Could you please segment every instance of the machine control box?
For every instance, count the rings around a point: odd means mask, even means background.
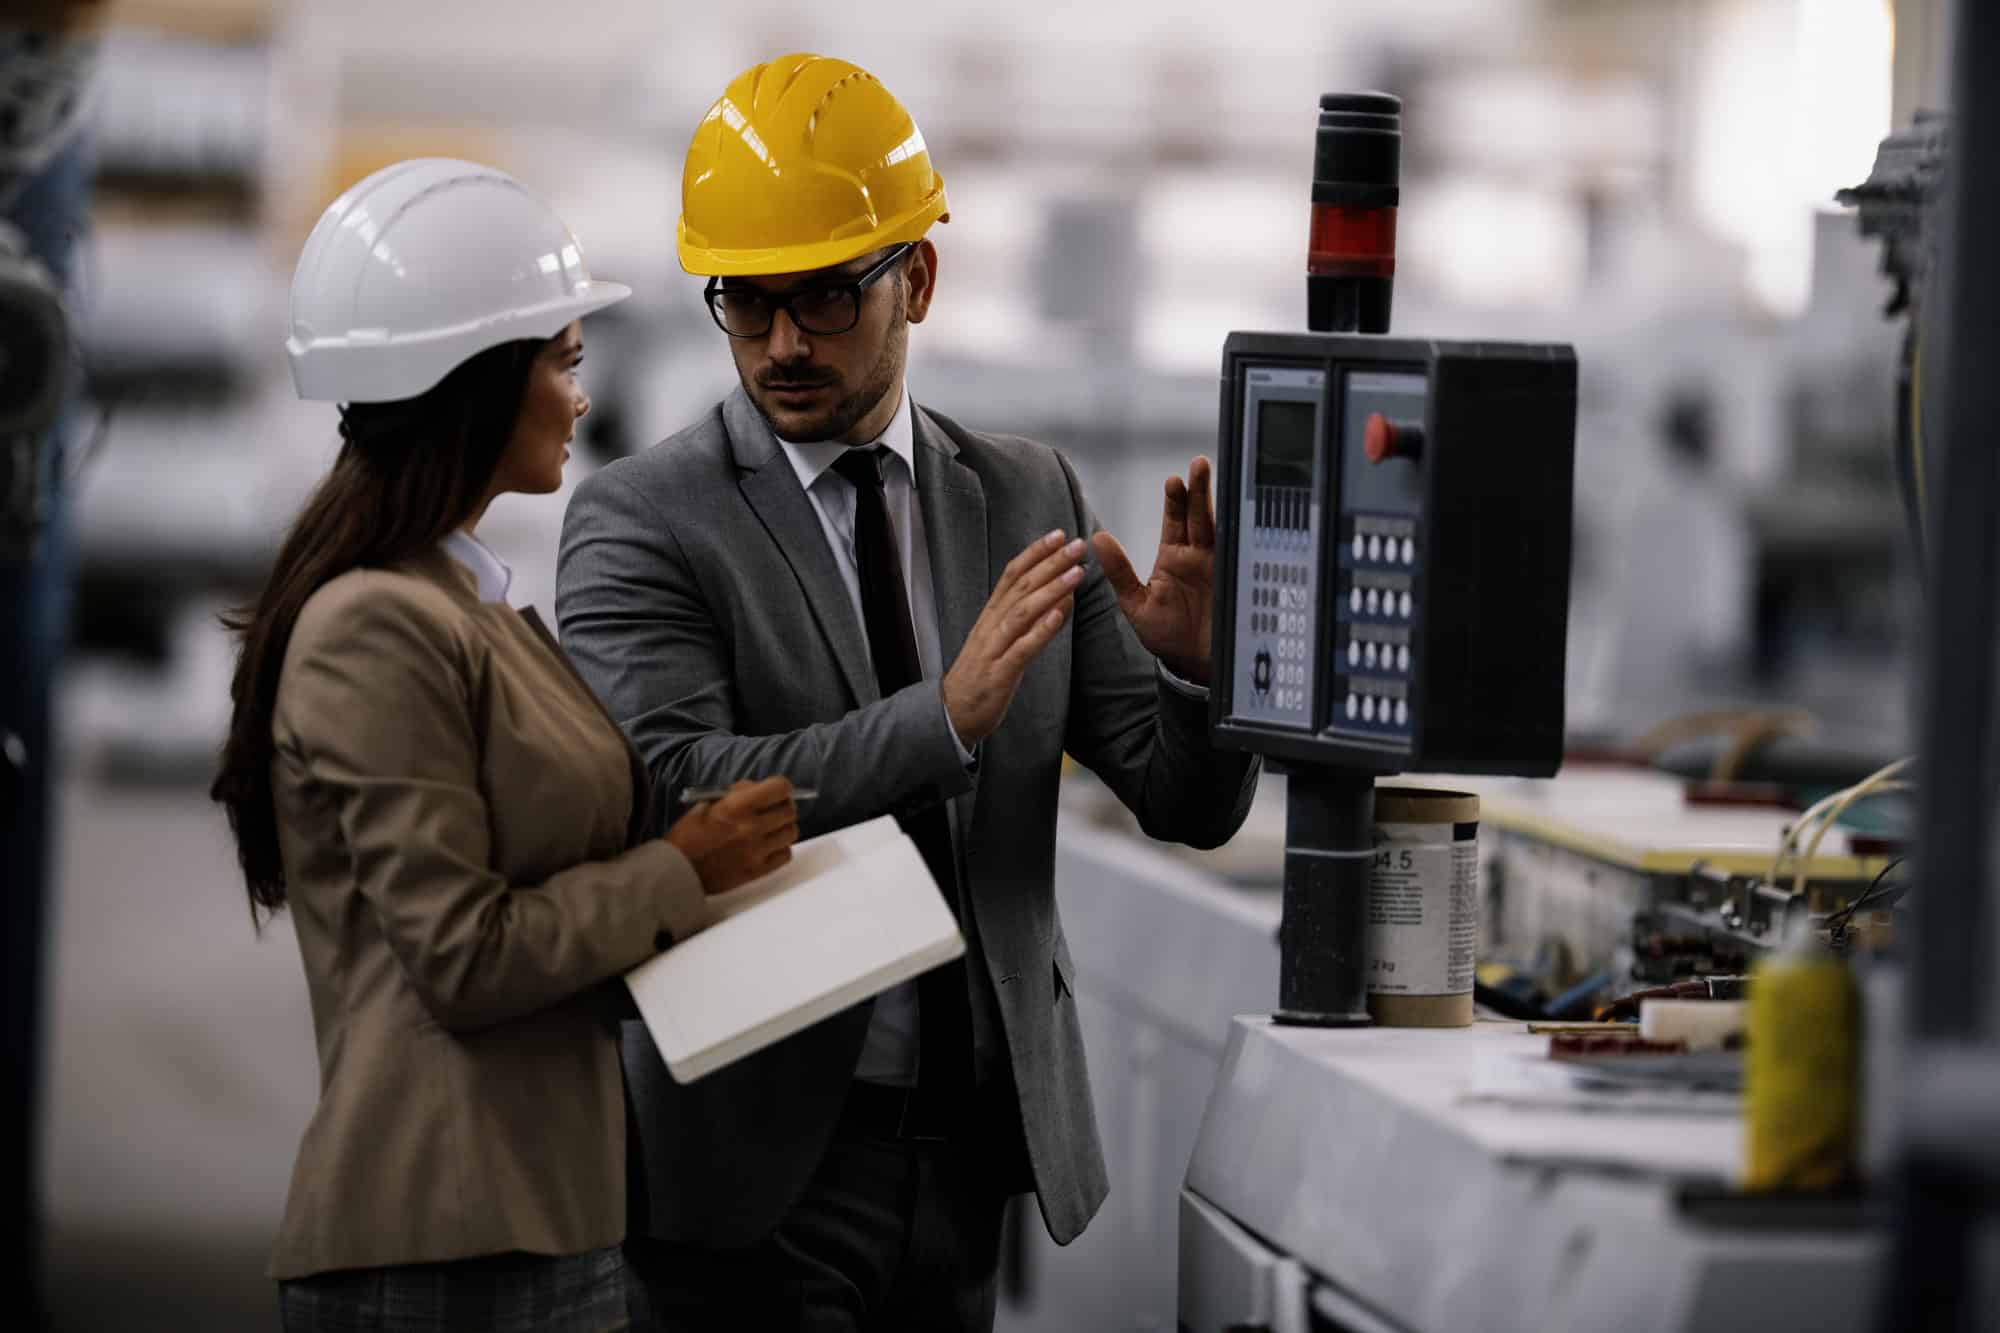
[[[1435,341],[1352,334],[1238,332],[1224,346],[1218,450],[1218,545],[1210,718],[1217,743],[1299,763],[1397,771],[1553,773],[1561,759],[1576,393],[1576,355],[1567,345]]]

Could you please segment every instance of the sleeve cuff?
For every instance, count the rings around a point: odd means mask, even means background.
[[[644,876],[659,885],[660,911],[654,922],[653,951],[659,952],[698,933],[713,922],[714,915],[698,873],[680,850],[662,839],[651,839],[627,852],[625,856],[639,858],[645,866]]]
[[[968,750],[951,721],[948,711],[944,706],[940,688],[940,707],[944,712],[945,727],[952,740],[962,766],[969,772],[976,772],[978,767],[978,756],[976,747]]]
[[[1209,688],[1186,680],[1169,670],[1162,664],[1157,664],[1160,677],[1170,687],[1184,696],[1194,700],[1207,701],[1210,696]]]

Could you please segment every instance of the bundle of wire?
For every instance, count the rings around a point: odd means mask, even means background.
[[[1903,858],[1888,863],[1866,890],[1842,908],[1829,915],[1826,922],[1830,937],[1838,948],[1848,929],[1858,914],[1865,909],[1890,907],[1899,902],[1907,887],[1904,881],[1888,882],[1891,874],[1904,864]]]
[[[1792,891],[1795,896],[1802,894],[1809,867],[1827,833],[1852,806],[1865,798],[1892,792],[1913,790],[1913,784],[1896,779],[1914,761],[1914,757],[1905,757],[1886,766],[1851,786],[1832,793],[1809,807],[1787,831],[1773,859],[1766,882],[1774,886],[1780,883],[1786,857],[1790,853],[1794,857]],[[1805,841],[1808,828],[1812,830],[1810,841]]]

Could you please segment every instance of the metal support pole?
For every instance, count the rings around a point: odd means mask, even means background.
[[[1368,905],[1373,858],[1374,776],[1308,768],[1288,775],[1286,851],[1280,931],[1280,997],[1275,1022],[1305,1026],[1349,1027],[1367,1025]]]
[[[1995,613],[2000,574],[1993,515],[2000,504],[2000,272],[2000,108],[2000,6],[1981,2],[1958,5],[1944,258],[1935,288],[1942,345],[1924,359],[1940,371],[1928,438],[1942,476],[1928,491],[1934,502],[1921,719],[1922,793],[1912,905],[1908,1067],[1919,1071],[1951,1050],[1992,1049],[2000,1031],[1994,996],[1995,890],[1989,845],[1994,809]],[[1976,1280],[1974,1238],[1995,1216],[1995,1193],[1982,1189],[1951,1134],[1919,1133],[1904,1139],[1894,1260],[1877,1315],[1880,1328],[1970,1329],[1994,1327],[2000,1311],[1977,1308],[1992,1282]],[[1920,1128],[1939,1123],[1936,1079],[1910,1081],[1904,1124]]]

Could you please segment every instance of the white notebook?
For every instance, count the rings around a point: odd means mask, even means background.
[[[627,973],[626,984],[673,1078],[685,1084],[964,953],[965,945],[954,916],[914,845],[892,817],[886,816],[796,844],[792,861],[780,870],[710,900],[724,919]]]

